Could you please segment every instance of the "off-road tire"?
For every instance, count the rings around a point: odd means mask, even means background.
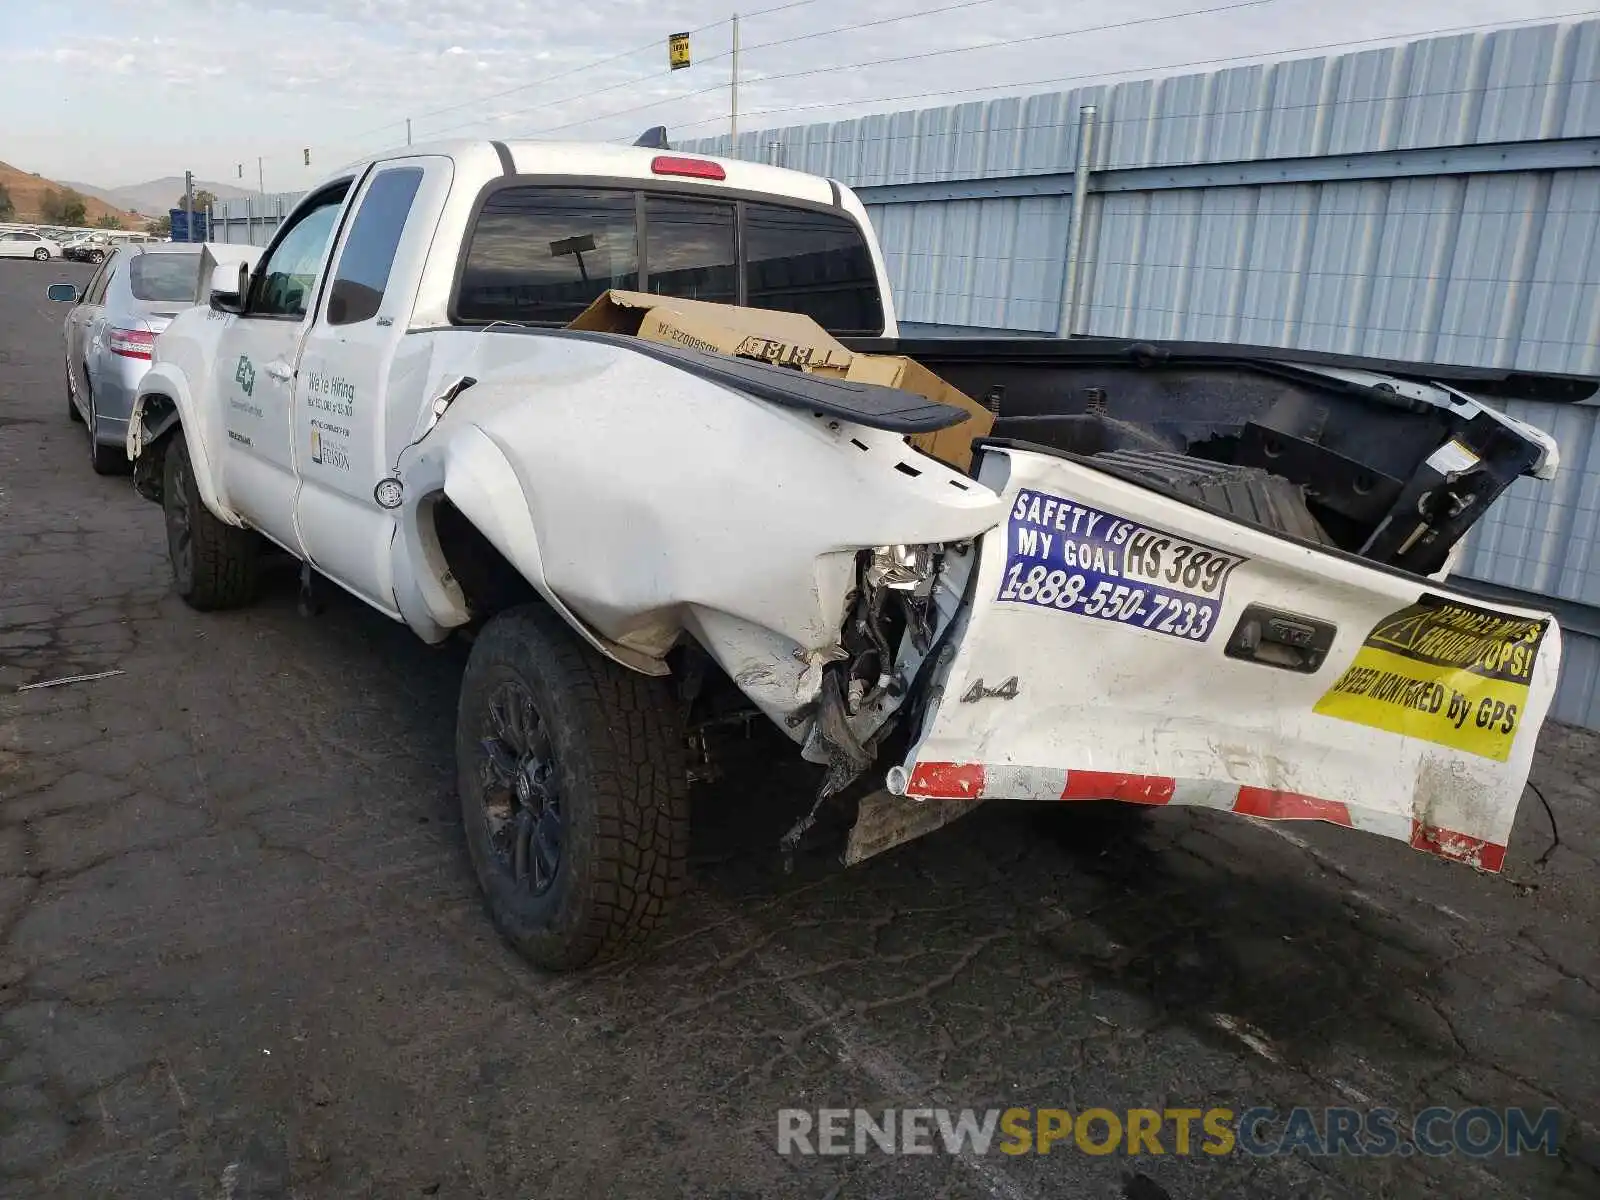
[[[461,687],[456,742],[458,781],[467,845],[492,920],[508,942],[533,965],[550,970],[572,970],[638,949],[662,922],[685,881],[689,830],[685,741],[676,697],[664,680],[641,675],[608,660],[574,634],[550,607],[538,602],[509,610],[491,620],[475,640]],[[540,895],[516,878],[494,847],[484,783],[490,776],[484,738],[492,726],[489,706],[498,689],[509,683],[526,691],[549,743],[555,792],[561,807],[562,851],[547,889]]]
[[[163,461],[163,508],[168,538],[169,554],[177,592],[192,609],[210,611],[240,607],[251,602],[257,596],[261,553],[260,539],[253,532],[227,524],[213,515],[205,506],[196,483],[182,430],[169,441]],[[183,553],[177,516],[181,509],[187,512],[188,554]]]
[[[1097,466],[1136,482],[1147,484],[1211,510],[1234,517],[1258,527],[1320,545],[1334,544],[1307,507],[1304,487],[1258,467],[1217,463],[1175,453],[1133,450],[1115,450],[1094,455],[1091,461]]]

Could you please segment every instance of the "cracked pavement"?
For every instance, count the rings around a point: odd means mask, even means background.
[[[88,268],[0,262],[0,1196],[25,1197],[547,1197],[1122,1197],[1124,1173],[1139,1170],[1172,1199],[1600,1196],[1600,804],[1600,735],[1549,725],[1533,773],[1558,818],[1562,844],[1541,864],[1551,825],[1532,795],[1523,805],[1504,876],[1485,876],[1378,839],[1307,823],[1266,827],[1204,810],[1054,809],[993,804],[925,839],[846,871],[820,851],[783,870],[775,842],[812,793],[812,772],[760,738],[739,750],[729,777],[698,795],[691,888],[667,932],[643,958],[574,976],[541,976],[499,943],[480,907],[453,800],[452,723],[462,647],[431,648],[330,588],[321,616],[298,616],[293,572],[284,570],[253,609],[214,616],[191,612],[170,593],[160,510],[136,498],[127,479],[93,476],[81,427],[66,421],[59,308],[42,298],[47,281],[87,278]],[[1555,1106],[1565,1114],[1557,1158],[1098,1158],[1058,1147],[1049,1157],[786,1157],[775,1152],[778,1108],[1394,1106],[1405,1117],[1430,1105]],[[20,694],[19,684],[115,668],[118,677]]]

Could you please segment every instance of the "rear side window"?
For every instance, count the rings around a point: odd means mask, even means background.
[[[420,168],[402,168],[383,171],[374,177],[356,215],[343,248],[327,305],[327,317],[329,325],[346,325],[367,321],[378,314],[402,234],[424,174]]]
[[[130,289],[136,299],[154,302],[195,302],[200,262],[200,255],[178,253],[160,254],[143,253],[132,256],[128,272]]]
[[[638,290],[641,273],[651,294],[804,313],[833,333],[880,335],[885,325],[876,276],[865,236],[852,220],[836,212],[717,197],[640,189],[516,185],[490,193],[467,246],[453,313],[455,320],[474,324],[494,320],[565,325],[609,288]],[[643,194],[643,230],[636,215]]]
[[[651,293],[718,303],[738,303],[738,270],[736,250],[736,214],[734,204],[688,198],[648,196],[646,202],[646,227],[648,231],[648,289]]]
[[[879,334],[884,329],[883,314],[872,260],[862,233],[852,221],[830,213],[759,203],[745,205],[745,248],[748,306],[807,314],[825,328],[838,333]]]
[[[637,290],[639,274],[638,236],[635,195],[631,190],[529,186],[501,189],[488,198],[470,237],[458,290],[455,315],[462,321],[569,322],[607,289]]]

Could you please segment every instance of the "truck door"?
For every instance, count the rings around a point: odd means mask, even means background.
[[[435,224],[450,183],[450,160],[430,156],[384,162],[369,175],[356,199],[333,256],[334,270],[301,354],[294,410],[294,435],[300,484],[297,501],[298,527],[308,557],[321,573],[393,616],[396,612],[390,565],[395,517],[375,501],[374,492],[412,431],[424,399],[420,372],[395,369]],[[385,419],[392,404],[395,420]]]
[[[1276,535],[1054,454],[992,444],[983,451],[979,478],[1006,498],[1008,520],[981,539],[966,592],[968,604],[942,650],[919,740],[889,781],[892,790],[933,801],[1014,797],[1056,801],[1112,799],[1147,805],[1199,805],[1263,818],[1322,820],[1404,840],[1415,847],[1498,871],[1542,722],[1553,698],[1560,652],[1560,632],[1549,615],[1492,605],[1442,584]]]
[[[229,323],[219,338],[212,392],[219,400],[225,437],[216,453],[221,466],[222,490],[229,504],[253,525],[296,555],[305,555],[293,517],[297,482],[292,421],[297,361],[348,185],[347,181],[319,191],[302,204],[281,228],[254,273],[243,312]]]

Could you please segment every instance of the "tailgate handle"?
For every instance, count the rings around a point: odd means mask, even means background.
[[[1280,669],[1309,674],[1317,671],[1324,662],[1338,629],[1330,622],[1253,603],[1242,613],[1225,650],[1226,656]]]

